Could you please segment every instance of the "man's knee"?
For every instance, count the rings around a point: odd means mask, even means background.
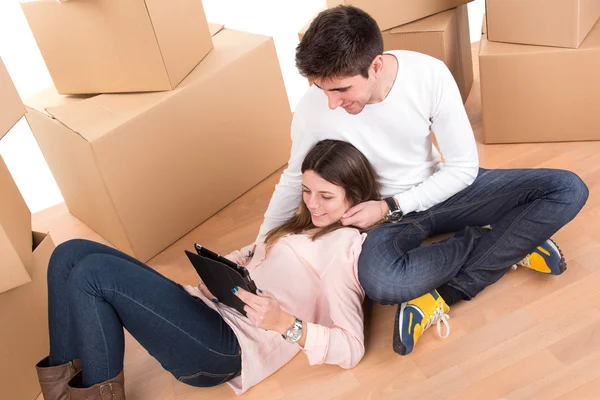
[[[394,268],[402,268],[398,265],[392,265],[391,263],[380,260],[373,262],[363,258],[359,258],[358,273],[359,281],[367,297],[376,302],[383,304],[397,304],[411,299],[411,290],[410,285],[407,286],[404,281],[400,278],[401,274],[392,272]]]
[[[359,258],[358,271],[358,277],[359,281],[365,292],[366,296],[375,301],[380,302],[382,298],[383,294],[382,279],[383,277],[377,269],[378,268],[373,268],[372,264],[365,261],[361,261]]]
[[[571,171],[561,170],[557,170],[553,180],[557,186],[557,190],[562,194],[561,199],[563,202],[568,204],[575,214],[585,205],[589,195],[589,190],[587,186],[579,176]]]

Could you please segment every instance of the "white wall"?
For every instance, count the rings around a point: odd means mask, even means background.
[[[210,22],[223,23],[232,29],[236,29],[273,36],[277,50],[290,103],[292,110],[308,86],[305,79],[300,76],[294,66],[294,53],[297,42],[297,33],[301,28],[324,4],[324,0],[203,0],[207,18]],[[53,84],[25,19],[21,11],[18,0],[0,0],[0,54],[22,98],[25,98]],[[28,126],[24,117],[0,143],[0,152],[32,212],[36,212],[64,201]],[[469,4],[470,31],[472,41],[479,41],[484,5],[484,0],[476,0]]]

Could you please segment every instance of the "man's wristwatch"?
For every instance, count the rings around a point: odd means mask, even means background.
[[[297,343],[301,338],[303,334],[303,329],[302,331],[303,323],[301,320],[296,317],[295,318],[294,324],[285,332],[285,334],[281,336],[287,341],[291,343]]]
[[[384,200],[387,204],[389,209],[389,212],[385,215],[384,219],[388,222],[393,223],[398,223],[403,217],[403,212],[401,211],[393,197],[389,197],[384,199]]]

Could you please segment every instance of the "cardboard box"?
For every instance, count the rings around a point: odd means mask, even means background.
[[[452,73],[460,90],[463,102],[466,102],[473,83],[473,68],[467,5],[453,9],[383,32],[384,44],[384,50],[411,50],[432,56],[444,62]]]
[[[201,0],[106,0],[57,2],[45,0],[25,0],[20,3],[59,94],[72,94],[155,91],[174,89],[213,48]]]
[[[215,48],[174,91],[138,94],[102,95],[86,98],[61,96],[51,89],[27,100],[27,119],[62,193],[70,212],[118,248],[145,262],[161,251],[285,164],[289,156],[291,112],[272,38],[224,29],[213,37]]]
[[[569,141],[600,140],[600,81],[597,76],[600,69],[600,20],[578,49],[571,49],[501,43],[488,41],[485,30],[480,43],[479,56],[484,143],[544,142]]]
[[[31,267],[32,261],[31,248],[32,244],[31,231],[31,214],[1,156],[0,159],[0,204],[3,204],[0,208],[0,261],[0,294],[6,291],[30,282],[31,278],[28,272]]]
[[[326,10],[327,10],[327,6],[325,5],[323,5],[315,15],[302,27],[298,34],[299,40],[300,41],[301,41],[304,35],[310,26],[310,25],[312,22],[317,16],[317,15]]]
[[[397,50],[411,50],[430,55],[444,61],[452,73],[460,90],[463,102],[466,102],[473,83],[473,67],[467,6],[463,5],[453,9],[404,25],[382,32],[384,43],[384,51]],[[301,41],[312,20],[302,28],[298,35]],[[309,80],[309,84],[314,83]]]
[[[41,391],[34,366],[39,360],[48,354],[49,350],[46,272],[50,255],[55,247],[49,234],[31,231],[31,214],[2,158],[0,157],[0,341],[0,386],[3,398],[14,400],[35,400]],[[3,63],[0,58],[0,139],[24,115],[25,109]]]
[[[425,17],[469,3],[471,0],[327,0],[327,5],[329,9],[341,4],[355,6],[369,13],[377,22],[382,31],[421,19]]]
[[[0,293],[32,281],[29,272],[32,262],[31,214],[1,156],[0,159],[0,261]],[[1,59],[0,61],[0,140],[23,115],[25,109]]]
[[[33,232],[33,242],[32,266],[30,272],[31,282],[0,294],[0,361],[0,385],[3,399],[18,400],[35,400],[41,392],[34,365],[49,353],[48,313],[47,298],[47,282],[46,278],[48,263],[55,246],[49,234]],[[32,233],[30,229],[29,237]]]
[[[600,16],[600,1],[596,0],[502,0],[486,0],[486,9],[488,32],[488,40],[492,41],[571,48],[578,48]]]
[[[4,136],[25,113],[25,108],[22,103],[15,87],[1,58],[0,61],[0,138],[1,140]]]

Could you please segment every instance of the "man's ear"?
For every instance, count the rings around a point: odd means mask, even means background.
[[[384,62],[383,59],[383,55],[377,55],[373,60],[371,65],[371,69],[373,70],[375,76],[378,77],[383,71]]]

